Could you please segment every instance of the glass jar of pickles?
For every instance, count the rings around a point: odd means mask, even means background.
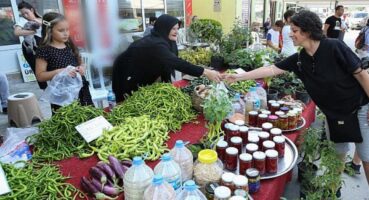
[[[273,138],[276,136],[282,136],[282,130],[278,128],[272,128],[270,132],[270,140],[274,141],[273,140]]]
[[[268,118],[268,115],[264,114],[259,114],[257,120],[257,127],[261,127],[263,123],[267,122]]]
[[[248,179],[249,185],[249,193],[252,194],[258,192],[260,188],[260,172],[255,168],[251,168],[247,170],[246,171],[246,175]]]
[[[276,115],[269,115],[268,118],[268,122],[271,123],[272,123],[273,127],[277,127],[278,119],[279,117]]]
[[[254,152],[258,151],[259,148],[257,144],[251,143],[250,143],[246,145],[246,153],[253,155]]]
[[[258,126],[257,125],[258,116],[258,112],[256,111],[249,111],[248,116],[248,125],[254,127]]]
[[[265,168],[266,156],[264,152],[260,151],[257,151],[253,153],[254,167],[260,172],[260,176],[261,175],[265,174],[266,170]]]
[[[263,146],[262,150],[265,151],[271,149],[275,149],[275,143],[273,141],[267,140],[265,141],[264,141],[262,145],[263,145],[262,148]]]
[[[246,126],[240,126],[239,130],[240,130],[242,141],[243,145],[246,145],[248,142],[248,132],[249,128]]]
[[[264,141],[269,140],[270,136],[270,134],[268,132],[262,131],[258,133],[259,141],[258,146],[261,147],[262,147]]]
[[[268,150],[265,152],[266,156],[266,172],[272,174],[277,173],[278,167],[278,152],[275,150]]]
[[[283,130],[288,130],[289,124],[288,120],[288,116],[286,115],[280,115],[278,122],[278,128],[282,129]]]
[[[225,168],[230,171],[235,171],[237,169],[238,159],[238,149],[234,147],[229,147],[226,149],[225,164]]]
[[[252,155],[248,153],[242,153],[241,155],[240,153],[239,160],[239,174],[244,175],[245,175],[247,169],[251,168],[252,166]]]
[[[198,159],[194,164],[194,178],[197,184],[203,189],[207,183],[212,182],[219,182],[222,174],[223,174],[223,164],[218,159],[217,153],[213,150],[205,149],[206,150],[201,150],[198,155]]]
[[[273,128],[273,124],[268,122],[264,123],[262,125],[262,130],[266,132],[271,132],[269,131]]]
[[[245,176],[241,175],[237,175],[233,178],[233,182],[235,189],[241,189],[247,191],[249,191],[248,186],[248,180]]]
[[[278,156],[281,157],[279,158],[284,157],[285,145],[285,138],[282,136],[275,136],[273,139],[273,140],[275,143],[275,149],[278,153]]]
[[[228,147],[228,143],[226,141],[222,140],[220,140],[216,145],[216,151],[218,155],[218,158],[223,162],[225,158],[226,148]]]
[[[243,138],[239,137],[235,136],[237,137],[232,137],[230,140],[230,146],[232,147],[234,147],[238,150],[238,154],[241,154],[242,152],[243,143],[242,145],[242,139]]]
[[[235,189],[234,185],[233,180],[235,176],[235,174],[233,173],[227,172],[223,174],[221,178],[221,182],[220,185],[225,186],[231,189],[231,191],[235,190]]]

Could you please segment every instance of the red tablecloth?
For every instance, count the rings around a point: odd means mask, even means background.
[[[61,172],[64,176],[68,176],[72,177],[67,181],[72,184],[78,188],[80,188],[80,180],[82,176],[88,176],[88,170],[93,166],[99,161],[96,155],[91,157],[83,160],[75,157],[56,162],[60,167]],[[191,143],[197,143],[200,139],[206,132],[205,123],[204,117],[200,114],[197,119],[198,123],[192,123],[184,124],[181,130],[177,132],[170,134],[170,138],[167,143],[169,148],[173,148],[175,141],[180,139],[184,141],[188,141]],[[273,200],[279,200],[280,196],[283,194],[286,183],[291,180],[291,172],[284,175],[273,179],[265,180],[261,181],[261,191],[253,195],[254,199],[258,200],[262,199]],[[307,106],[302,115],[305,118],[306,122],[305,128],[310,126],[310,125],[315,119],[315,104],[312,102],[307,105]],[[297,132],[290,133],[286,135],[291,141],[295,142],[300,132],[301,131],[295,131]],[[181,80],[174,83],[175,86],[180,87],[187,84],[187,81]],[[153,162],[146,162],[153,169],[159,161]]]

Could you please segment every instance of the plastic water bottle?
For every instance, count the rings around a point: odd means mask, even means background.
[[[260,100],[256,90],[256,87],[251,87],[248,93],[246,94],[245,99],[245,114],[246,120],[248,123],[249,113],[251,111],[259,111],[260,109]]]
[[[176,200],[207,200],[207,199],[203,193],[199,190],[198,191],[198,187],[193,180],[189,180],[184,183],[184,190],[179,193],[176,198]]]
[[[111,90],[109,90],[107,98],[109,107],[110,112],[116,105],[116,97],[113,91]]]
[[[170,153],[174,161],[180,166],[182,179],[183,182],[188,180],[192,179],[193,173],[193,156],[190,150],[186,148],[183,141],[181,140],[177,140],[173,149],[171,149]]]
[[[241,97],[239,93],[236,93],[232,101],[233,113],[234,114],[238,113],[243,114],[244,114],[245,110],[245,104],[243,100],[242,101]]]
[[[144,195],[144,192],[146,189],[150,184],[153,178],[154,174],[151,168],[147,166],[144,162],[141,157],[134,157],[133,159],[132,166],[127,171],[124,176],[124,196],[126,200],[142,200]]]
[[[165,181],[164,180],[163,176],[158,174],[154,176],[152,183],[145,191],[144,194],[144,200],[175,200],[176,194],[172,186]]]
[[[174,161],[169,153],[166,153],[162,155],[161,160],[158,165],[154,168],[154,173],[157,174],[161,174],[168,183],[171,184],[174,189],[177,193],[180,192],[182,184],[181,177],[181,170],[178,164]]]
[[[262,87],[260,83],[257,83],[256,90],[257,93],[260,100],[260,105],[261,109],[267,109],[267,95],[266,90]]]

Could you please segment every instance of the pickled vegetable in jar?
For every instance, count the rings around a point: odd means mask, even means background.
[[[233,179],[235,176],[235,174],[233,173],[227,172],[223,174],[221,178],[221,184],[219,185],[225,186],[231,189],[232,192],[235,189],[233,181]]]
[[[239,130],[240,128],[240,131],[243,145],[246,145],[248,142],[248,132],[249,128],[246,126],[240,126]]]
[[[225,164],[225,168],[230,171],[235,171],[237,169],[238,153],[238,149],[234,147],[228,147],[226,150]]]
[[[264,114],[259,114],[257,120],[257,127],[261,127],[263,123],[268,122],[268,115]]]
[[[269,115],[268,118],[268,122],[273,124],[273,127],[277,127],[278,119],[279,117],[276,115]]]
[[[273,139],[273,140],[275,143],[275,150],[277,151],[280,158],[283,157],[284,157],[285,145],[285,138],[282,136],[275,136]]]
[[[233,179],[233,183],[235,187],[235,189],[241,189],[247,191],[249,190],[248,185],[248,180],[245,176],[241,175],[236,175]]]
[[[265,152],[266,156],[266,172],[272,174],[277,173],[278,167],[278,152],[275,150],[268,150]]]
[[[258,146],[261,147],[263,146],[263,142],[267,140],[269,140],[270,136],[270,134],[268,132],[262,131],[258,133],[259,141]]]
[[[216,146],[216,151],[218,155],[218,158],[223,162],[225,158],[225,152],[227,147],[228,149],[228,143],[226,141],[222,140],[218,141],[218,142]]]
[[[282,129],[283,130],[288,130],[288,116],[286,115],[281,115],[278,121],[278,128]]]
[[[233,147],[237,148],[238,152],[238,154],[241,154],[242,152],[242,146],[243,146],[242,142],[242,138],[240,137],[233,137],[231,138],[231,142],[230,146]]]
[[[230,139],[233,137],[241,137],[241,134],[239,130],[239,126],[237,125],[232,125],[231,127],[230,125],[230,130],[229,134],[227,138],[228,138],[228,141],[227,141],[230,145]]]
[[[251,154],[251,156],[254,152],[258,151],[259,148],[257,144],[251,143],[250,143],[246,145],[246,153]]]
[[[272,128],[270,132],[270,140],[274,141],[273,140],[273,138],[276,136],[282,136],[282,130],[278,128]]]
[[[266,132],[271,132],[269,131],[273,128],[273,124],[268,122],[264,123],[262,125],[262,130]]]
[[[271,110],[272,104],[273,104],[278,102],[275,100],[269,100],[268,103],[268,109]]]
[[[260,172],[260,176],[261,175],[265,174],[266,170],[265,168],[266,162],[265,164],[266,160],[265,161],[266,156],[265,153],[261,151],[257,151],[253,153],[254,167]]]
[[[242,153],[241,155],[240,153],[239,160],[239,174],[244,175],[246,174],[246,170],[250,168],[252,168],[252,155],[248,153]]]
[[[272,149],[273,151],[275,148],[275,143],[273,141],[267,140],[263,142],[263,146],[262,150],[264,151]]]
[[[222,186],[217,187],[214,191],[214,196],[215,196],[214,200],[229,200],[229,199],[231,196],[231,191],[228,187]]]
[[[258,112],[256,111],[250,111],[248,114],[248,125],[254,127],[258,126],[257,125],[258,116]]]
[[[274,113],[280,110],[280,104],[276,103],[274,103],[271,105],[271,109],[270,110],[272,114],[276,114]]]
[[[223,174],[223,164],[218,159],[217,153],[213,150],[205,149],[206,150],[201,150],[198,155],[198,160],[195,162],[194,167],[194,178],[197,184],[202,188],[204,188],[207,183],[214,182],[219,182],[222,174]]]

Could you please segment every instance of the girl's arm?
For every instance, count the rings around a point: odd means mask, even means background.
[[[30,30],[23,30],[21,27],[17,26],[14,28],[14,34],[17,36],[25,36],[32,35],[36,34],[36,31]]]
[[[47,71],[47,63],[44,59],[38,58],[36,60],[36,77],[39,82],[43,82],[51,80],[55,75],[64,70],[63,68],[54,70],[52,71]]]

